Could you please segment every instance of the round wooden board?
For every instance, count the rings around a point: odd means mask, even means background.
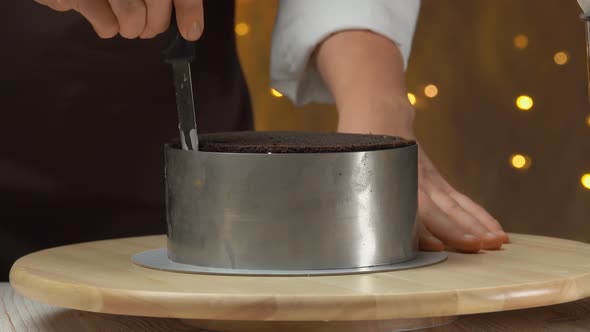
[[[133,265],[130,258],[137,252],[165,246],[165,236],[141,237],[93,242],[55,248],[34,253],[17,260],[11,271],[11,284],[23,295],[37,301],[58,306],[88,311],[143,316],[214,320],[266,321],[323,321],[378,320],[449,316],[525,308],[567,302],[590,296],[590,244],[545,237],[511,234],[512,243],[506,245],[504,250],[470,254],[450,253],[448,260],[440,264],[412,270],[357,275],[312,277],[255,277],[200,275],[158,271]]]

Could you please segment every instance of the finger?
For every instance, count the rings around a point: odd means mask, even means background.
[[[503,243],[508,241],[508,237],[499,223],[480,206],[464,195],[455,190],[433,167],[431,169],[427,169],[424,177],[428,179],[432,186],[447,194],[468,213],[472,215],[476,220],[490,231],[500,237]]]
[[[498,235],[490,231],[480,223],[477,219],[464,209],[452,198],[448,192],[435,189],[428,190],[428,194],[432,201],[458,225],[459,225],[470,233],[481,238],[483,242],[483,249],[499,249],[503,243],[503,239]]]
[[[119,31],[119,25],[117,19],[110,6],[107,0],[69,0],[73,5],[73,9],[77,11],[85,17],[91,24],[98,35],[102,38],[111,38],[117,35]]]
[[[429,196],[425,194],[423,190],[419,190],[419,219],[428,231],[447,245],[455,249],[465,252],[475,253],[480,251],[481,247],[481,241],[479,237],[469,233],[461,227],[453,223],[443,211],[431,200]]]
[[[435,187],[440,189],[444,192],[449,194],[449,196],[457,202],[464,210],[468,212],[481,222],[488,230],[501,235],[505,235],[499,222],[492,217],[486,210],[469,198],[456,190],[444,179],[439,176],[430,176],[429,179]]]
[[[507,243],[509,239],[507,234],[503,230],[501,224],[494,218],[482,207],[476,203],[468,197],[456,191],[451,191],[450,194],[451,196],[458,204],[475,217],[489,230],[499,235],[502,239],[504,243]]]
[[[147,11],[146,19],[147,18],[145,27],[143,32],[141,33],[140,38],[153,38],[159,34],[164,32],[169,28],[172,11],[172,4],[171,0],[145,0]]]
[[[418,222],[419,246],[421,250],[430,251],[444,251],[444,244],[438,239],[431,234],[421,222]]]
[[[146,17],[147,11],[145,3],[143,0],[108,0],[113,11],[119,23],[119,34],[125,38],[132,39],[137,38],[144,31],[146,24]]]
[[[203,5],[202,0],[174,0],[174,4],[176,11],[176,15],[178,27],[181,34],[185,39],[192,41],[199,39],[202,34],[204,28]]]
[[[46,6],[56,11],[68,11],[73,9],[72,1],[68,0],[35,0],[35,2]]]

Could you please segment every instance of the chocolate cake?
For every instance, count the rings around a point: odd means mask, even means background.
[[[237,132],[206,134],[199,135],[199,150],[207,152],[248,153],[318,153],[341,152],[353,152],[392,149],[414,145],[416,142],[398,137],[379,135],[370,135],[335,133],[307,132],[249,132]]]

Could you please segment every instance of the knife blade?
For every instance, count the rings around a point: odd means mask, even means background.
[[[178,125],[182,150],[198,150],[198,139],[193,88],[191,73],[191,62],[195,57],[195,44],[184,39],[181,35],[177,27],[175,15],[173,14],[171,22],[172,42],[166,50],[166,62],[172,65],[178,117]]]

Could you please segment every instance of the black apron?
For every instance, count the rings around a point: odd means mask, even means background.
[[[1,1],[0,44],[0,73],[2,82],[0,96],[0,280],[6,280],[10,266],[20,256],[45,248],[84,241],[159,233],[165,233],[165,214],[163,170],[163,145],[178,136],[175,104],[171,67],[163,62],[163,51],[171,38],[167,33],[153,40],[99,39],[85,20],[77,12],[57,13],[30,0]],[[249,96],[237,55],[234,31],[234,2],[229,0],[215,0],[205,2],[206,31],[197,45],[197,58],[192,66],[199,133],[244,130],[252,130],[253,124]]]

